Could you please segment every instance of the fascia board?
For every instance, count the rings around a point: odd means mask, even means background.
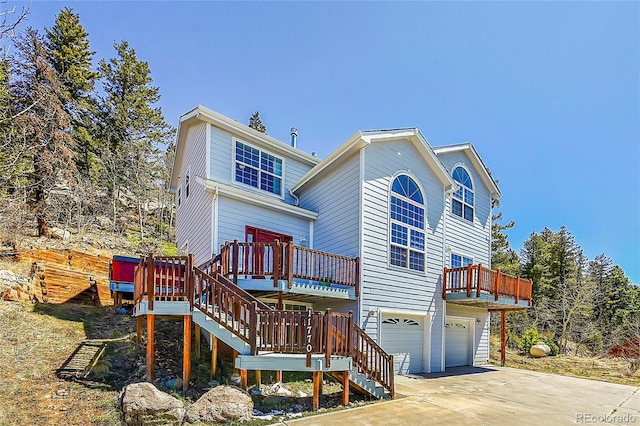
[[[463,143],[454,145],[435,148],[434,151],[437,154],[444,154],[463,151],[470,160],[476,170],[481,171],[480,175],[483,182],[491,191],[491,195],[493,199],[497,199],[502,195],[497,185],[488,170],[482,159],[477,152],[473,144],[469,143]]]
[[[175,144],[176,142],[175,153],[172,168],[169,191],[173,193],[177,192],[179,181],[179,172],[177,166],[181,164],[184,156],[188,123],[197,118],[198,110],[197,112],[197,107],[182,115],[180,118],[176,135]]]
[[[363,139],[361,131],[354,134],[354,135],[308,172],[297,182],[291,187],[290,191],[295,193],[301,188],[315,177],[325,170],[329,168],[342,157],[354,150],[358,150],[369,143]]]
[[[254,205],[267,208],[309,220],[315,220],[319,217],[318,213],[272,199],[255,194],[226,184],[202,178],[198,176],[195,181],[206,188],[206,190]]]
[[[455,183],[450,174],[445,167],[432,148],[427,140],[417,128],[416,133],[412,139],[414,145],[422,155],[422,156],[425,161],[431,168],[434,173],[440,181],[446,191],[452,191]]]
[[[262,145],[266,145],[270,150],[287,157],[292,157],[309,165],[314,166],[320,162],[320,159],[302,151],[292,147],[290,145],[248,127],[236,121],[203,106],[198,106],[196,109],[196,117],[201,120],[209,122],[215,126],[227,131],[242,139]]]

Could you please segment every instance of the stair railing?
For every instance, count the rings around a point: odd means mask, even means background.
[[[353,328],[354,335],[351,356],[354,363],[360,371],[368,375],[379,383],[390,392],[392,399],[394,396],[394,367],[393,356],[387,353],[363,330],[354,323]]]

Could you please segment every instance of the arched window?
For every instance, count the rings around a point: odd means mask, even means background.
[[[457,191],[453,193],[451,209],[452,209],[452,213],[465,219],[473,222],[474,210],[474,198],[473,185],[469,173],[462,167],[456,167],[453,172],[453,178],[460,185]]]
[[[421,191],[415,181],[407,175],[400,175],[394,179],[391,189],[390,212],[391,235],[390,240],[390,264],[396,266],[424,272],[425,264],[425,234],[424,230],[425,216],[424,201]]]

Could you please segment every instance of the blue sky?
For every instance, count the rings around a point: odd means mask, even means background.
[[[288,142],[290,126],[299,128],[298,148],[324,157],[358,130],[406,127],[418,127],[433,146],[471,141],[500,183],[504,219],[517,221],[509,235],[512,247],[518,251],[531,233],[566,226],[590,259],[603,252],[623,268],[632,281],[640,284],[640,2],[173,2],[33,2],[27,24],[39,30],[52,26],[59,9],[66,6],[78,13],[99,59],[115,56],[112,43],[127,40],[141,59],[149,62],[154,82],[161,90],[161,106],[168,122],[176,126],[180,115],[199,103],[245,124],[253,111],[259,110],[269,135]]]

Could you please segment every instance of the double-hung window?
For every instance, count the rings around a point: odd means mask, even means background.
[[[465,256],[453,253],[451,255],[451,269],[463,267],[474,264],[473,263],[473,259]]]
[[[453,193],[451,207],[452,213],[469,221],[473,222],[474,210],[474,198],[473,185],[469,173],[462,167],[457,167],[453,172],[453,178],[458,184],[458,190]]]
[[[424,200],[421,192],[415,181],[407,175],[396,176],[391,188],[390,207],[390,265],[421,271],[425,271],[425,234],[424,230],[425,218]]]
[[[282,191],[283,160],[271,154],[260,150],[240,141],[236,141],[235,154],[235,181],[281,196]]]

